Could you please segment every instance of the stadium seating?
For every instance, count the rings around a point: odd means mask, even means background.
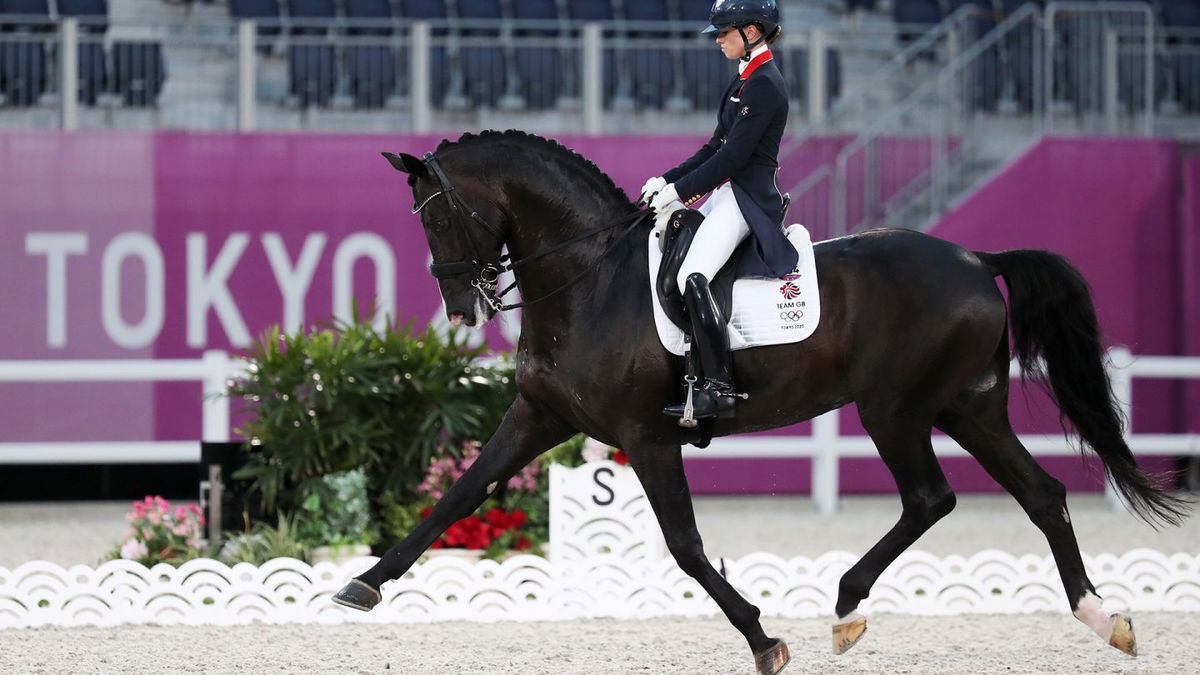
[[[560,29],[547,24],[530,28],[517,28],[513,33],[522,43],[513,50],[514,66],[520,94],[528,107],[538,109],[554,107],[566,84],[562,53],[555,43],[560,36]],[[559,20],[557,3],[553,0],[513,0],[512,9],[513,17],[519,21],[532,21],[547,22]],[[544,42],[545,46],[526,46],[531,42],[540,43]]]
[[[114,88],[128,107],[147,107],[156,105],[166,78],[166,68],[161,44],[157,42],[135,41],[113,42],[112,49],[113,68],[112,79]]]
[[[328,33],[329,27],[336,18],[334,0],[287,0],[290,23],[290,34],[295,35],[324,35]]]
[[[640,46],[634,46],[624,51],[627,66],[625,70],[630,82],[630,90],[634,100],[639,106],[661,108],[672,93],[675,84],[674,63],[670,50]],[[628,27],[627,34],[631,39],[666,39],[670,33],[665,27],[670,18],[666,0],[639,0],[625,4],[625,22]]]
[[[694,108],[715,110],[736,69],[723,55],[708,36],[701,37],[698,32],[707,26],[711,4],[706,0],[679,0],[679,19],[684,26],[681,30],[681,37],[694,39],[694,44],[688,44],[681,49],[680,65],[683,82],[683,95]]]
[[[281,30],[280,19],[280,8],[277,0],[230,0],[230,16],[235,19],[252,19],[258,21],[257,34],[261,36],[272,36],[280,34]]]
[[[78,46],[78,102],[90,106],[96,104],[98,96],[106,90],[108,85],[108,78],[106,56],[102,45],[94,42],[81,42]]]
[[[393,18],[392,6],[390,0],[345,0],[344,8],[348,26],[347,33],[351,35],[377,35],[382,36],[391,35],[395,32],[393,26],[380,24]],[[356,25],[355,20],[363,20],[363,23]]]
[[[589,21],[600,22],[612,25],[615,21],[615,14],[613,6],[610,0],[568,0],[567,5],[569,18],[576,22]],[[605,102],[611,102],[616,90],[618,80],[616,55],[609,49],[604,49],[602,57],[602,96]],[[609,28],[604,30],[604,35],[611,38],[615,36],[615,29]],[[578,64],[574,58],[567,58],[569,67],[577,68]],[[567,57],[574,57],[572,53]]]
[[[43,42],[2,42],[0,46],[0,90],[9,106],[30,106],[36,104],[46,89],[48,77],[47,58]]]
[[[1161,22],[1168,32],[1167,45],[1171,51],[1170,66],[1176,97],[1185,111],[1193,113],[1200,112],[1200,0],[1160,0]]]
[[[801,105],[802,109],[793,111],[802,115],[807,113],[809,64],[809,49],[805,48],[792,49],[785,58],[781,58],[779,63],[782,73],[787,81],[790,97]],[[826,49],[825,67],[827,109],[833,104],[841,92],[841,64],[840,53],[833,46]]]
[[[499,47],[488,45],[473,45],[469,43],[460,49],[458,57],[462,78],[464,93],[473,106],[494,107],[505,92],[507,77],[507,67],[504,51]],[[502,17],[499,0],[458,0],[458,17],[465,21],[461,29],[461,34],[468,38],[479,36],[494,38],[499,35],[499,27],[493,27],[493,22],[498,22]],[[486,22],[482,24],[471,24],[472,20]]]
[[[80,18],[80,30],[87,33],[102,34],[106,32],[108,27],[108,0],[57,0],[56,5],[59,16],[74,16]]]
[[[398,52],[390,47],[380,44],[354,44],[347,47],[344,52],[349,93],[358,108],[381,108],[386,101],[407,79],[407,52]],[[394,33],[394,26],[386,22],[393,18],[392,6],[389,0],[345,0],[344,9],[347,20],[347,35],[388,37]],[[355,20],[363,20],[361,24],[356,25]]]
[[[1032,22],[1026,22],[1009,33],[1004,42],[1008,69],[1007,76],[1012,80],[1014,97],[1019,108],[1024,111],[1032,110],[1035,95],[1034,88],[1035,78],[1033,70],[1034,66],[1035,32]],[[1003,15],[1011,15],[1027,4],[1042,5],[1036,0],[1000,0],[1000,8]]]
[[[48,0],[0,0],[0,15],[16,15],[17,20],[0,25],[0,31],[4,32],[27,33],[37,33],[48,32],[54,29],[54,25],[50,17]]]
[[[989,47],[974,59],[967,68],[964,83],[967,88],[967,104],[973,109],[994,111],[997,107],[1003,85],[1000,45]],[[946,7],[947,16],[966,8],[973,10],[966,20],[965,39],[969,44],[975,42],[994,29],[997,24],[995,11],[990,0],[948,0]]]
[[[430,55],[430,93],[432,105],[439,108],[443,105],[450,84],[451,74],[450,67],[445,47],[440,45],[432,47]],[[411,20],[424,19],[444,21],[448,18],[446,4],[443,0],[399,0],[398,8],[400,16]],[[432,35],[439,38],[447,35],[447,29],[441,26],[433,28]]]
[[[905,45],[918,38],[929,28],[941,22],[943,15],[938,0],[894,0],[893,7],[893,18],[898,26],[897,37],[901,44]]]
[[[295,97],[299,107],[326,106],[333,95],[338,79],[333,45],[324,45],[303,44],[305,45],[289,45],[287,53],[288,58],[289,92]]]

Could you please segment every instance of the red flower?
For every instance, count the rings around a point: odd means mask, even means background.
[[[514,546],[514,550],[527,550],[532,547],[532,543],[530,539],[524,536],[520,536]]]
[[[623,450],[617,449],[613,454],[611,458],[613,462],[623,465],[629,465],[629,460],[626,454]]]

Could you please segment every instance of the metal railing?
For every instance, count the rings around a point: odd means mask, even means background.
[[[0,35],[0,58],[36,81],[0,87],[0,127],[88,128],[289,129],[393,132],[398,129],[415,132],[513,126],[544,132],[705,132],[712,128],[716,102],[735,69],[708,39],[698,38],[692,25],[561,21],[373,20],[139,21],[113,18],[103,30],[84,19],[63,17],[30,30]],[[897,49],[893,34],[863,32],[828,51],[845,36],[837,30],[814,28],[789,32],[775,50],[792,88],[794,115],[820,121],[841,89],[839,58],[887,60]]]
[[[930,223],[971,187],[1045,133],[1152,134],[1155,114],[1154,79],[1155,28],[1151,9],[1142,3],[1051,3],[1044,11],[1028,3],[968,45],[960,54],[906,98],[884,111],[840,151],[833,163],[829,235],[837,236],[881,225],[917,227]]]
[[[202,418],[202,440],[227,441],[230,437],[230,401],[225,397],[229,380],[245,374],[245,364],[221,351],[208,351],[202,359],[154,360],[96,360],[0,361],[0,382],[90,382],[137,381],[142,382],[195,381],[203,383]],[[720,438],[705,450],[685,449],[685,458],[812,458],[812,494],[815,507],[822,513],[836,512],[839,494],[839,459],[877,456],[877,451],[869,436],[841,435],[837,409],[815,418],[811,436],[772,436]],[[199,461],[198,441],[137,441],[101,442],[77,441],[36,443],[0,442],[0,464],[54,463],[175,462],[187,463]],[[1132,399],[1134,379],[1200,379],[1200,357],[1156,356],[1135,357],[1123,346],[1108,352],[1109,373],[1116,398],[1132,430],[1133,412]],[[1136,454],[1146,456],[1200,456],[1200,433],[1162,434],[1129,433],[1127,439]],[[1074,456],[1076,445],[1060,434],[1022,434],[1019,440],[1034,456]],[[937,456],[968,456],[946,436],[934,436],[933,447]],[[1010,368],[1010,378],[1022,377],[1015,362]],[[1105,491],[1115,504],[1117,496],[1109,484]]]
[[[813,462],[811,492],[816,510],[826,514],[836,512],[839,498],[839,460],[845,458],[875,457],[879,453],[869,436],[845,436],[840,433],[838,410],[833,410],[814,419],[811,436],[771,436],[714,439],[712,445],[704,450],[686,449],[683,456],[695,458],[745,458],[750,457],[811,458]],[[1126,439],[1137,456],[1200,456],[1200,433],[1163,434],[1129,433],[1134,419],[1132,401],[1133,382],[1137,379],[1200,379],[1200,357],[1152,356],[1134,357],[1127,348],[1110,349],[1108,371],[1116,397],[1128,424]],[[1076,456],[1078,439],[1068,439],[1060,433],[1050,434],[1021,434],[1018,439],[1033,456]],[[933,439],[933,450],[938,457],[963,457],[970,456],[948,437],[936,434]],[[1118,497],[1111,485],[1106,483],[1106,494],[1112,503],[1119,504]],[[1020,369],[1014,362],[1010,369],[1010,378],[1020,378]]]
[[[201,413],[201,436],[203,441],[228,441],[230,437],[230,402],[226,395],[229,380],[244,374],[245,362],[233,359],[224,351],[206,351],[201,359],[81,360],[18,360],[0,361],[0,383],[97,382],[199,382],[202,386]],[[73,441],[69,442],[0,442],[0,464],[117,463],[187,463],[200,461],[200,447],[197,441]],[[55,411],[55,414],[69,414],[69,411]]]

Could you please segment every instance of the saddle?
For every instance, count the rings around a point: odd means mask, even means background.
[[[685,314],[685,308],[681,290],[678,286],[677,277],[698,228],[705,218],[697,209],[681,209],[673,213],[663,236],[661,247],[663,254],[655,285],[660,305],[671,322],[686,334],[690,333],[691,325]],[[735,265],[730,263],[740,259],[741,249],[751,241],[746,238],[710,283],[710,289],[727,323],[732,314],[733,288],[736,277]]]

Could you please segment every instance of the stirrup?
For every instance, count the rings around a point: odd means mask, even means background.
[[[662,411],[666,415],[679,418],[678,423],[680,427],[691,429],[697,427],[699,419],[731,419],[735,416],[734,405],[737,399],[748,399],[750,395],[743,393],[735,393],[729,385],[721,386],[709,379],[701,389],[704,399],[697,415],[695,384],[698,379],[694,376],[684,376],[688,387],[684,404],[666,407]]]

